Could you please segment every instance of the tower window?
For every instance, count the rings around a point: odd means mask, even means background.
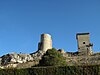
[[[85,44],[85,42],[82,43]]]

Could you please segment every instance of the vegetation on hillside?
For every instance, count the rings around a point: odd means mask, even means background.
[[[100,65],[94,65],[92,66],[64,66],[60,67],[62,66],[59,67],[55,66],[57,67],[51,66],[53,67],[37,67],[22,69],[0,69],[0,75],[100,75]]]
[[[65,66],[66,65],[66,61],[64,57],[63,57],[61,53],[59,53],[54,47],[53,49],[49,49],[46,53],[46,55],[45,53],[39,63],[39,66]]]

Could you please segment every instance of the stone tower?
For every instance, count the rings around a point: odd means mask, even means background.
[[[78,51],[84,54],[85,54],[89,55],[93,53],[92,50],[92,46],[94,45],[90,43],[90,34],[88,33],[77,33],[76,36],[77,41],[78,45]]]
[[[38,45],[38,50],[42,50],[46,52],[48,49],[52,49],[52,40],[51,35],[47,34],[42,34],[41,36],[41,40]]]

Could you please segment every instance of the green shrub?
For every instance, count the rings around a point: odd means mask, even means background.
[[[49,67],[37,67],[22,69],[0,69],[0,75],[100,75],[100,65],[93,65],[91,66],[64,66],[60,67],[62,66],[57,67],[59,66],[53,67],[55,66]]]
[[[40,59],[39,66],[65,66],[66,64],[66,60],[62,55],[62,54],[57,51],[57,50],[53,48],[54,49],[50,49],[45,53],[47,54],[43,54],[45,55],[43,56],[41,61]]]

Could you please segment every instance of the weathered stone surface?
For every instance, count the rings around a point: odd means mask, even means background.
[[[66,52],[62,49],[57,50],[61,53],[65,53]]]
[[[47,34],[42,34],[41,37],[41,39],[38,45],[38,50],[42,50],[46,52],[48,49],[52,49],[52,40],[51,35]]]
[[[70,57],[66,57],[66,62],[69,66],[74,65],[100,65],[100,55],[94,55],[96,56],[92,55],[90,56],[78,56]]]
[[[28,61],[33,61],[33,57],[29,54],[19,54],[13,53],[15,54],[10,54],[12,58],[11,61],[11,62],[20,63],[24,63]]]
[[[32,66],[37,64],[44,54],[46,52],[42,50],[40,50],[36,52],[31,54],[21,54],[13,53],[5,55],[0,58],[0,64],[1,62],[0,67],[1,68],[5,68],[14,67],[18,67],[18,66],[21,67],[21,63],[24,68],[25,67],[27,66],[28,67],[27,65],[28,65]],[[32,62],[30,65],[29,62]],[[29,63],[27,64],[26,65],[25,64],[25,63]],[[23,65],[24,63],[25,66],[24,66]],[[20,63],[20,66],[19,65]]]
[[[89,55],[93,54],[93,49],[92,51],[93,44],[90,43],[90,33],[78,33],[77,32],[76,37],[78,44],[78,51],[84,53],[84,55]]]

